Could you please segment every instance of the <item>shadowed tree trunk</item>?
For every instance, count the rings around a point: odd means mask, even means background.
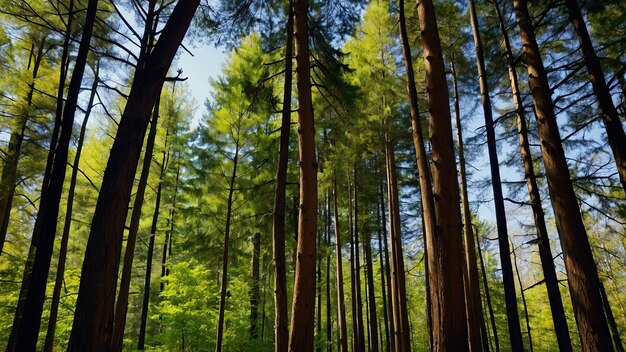
[[[516,250],[514,246],[512,251],[514,267],[520,289],[521,299],[522,299],[522,303],[524,310],[524,316],[527,330],[527,334],[529,341],[530,352],[533,352],[533,348],[531,328],[529,320],[527,305],[525,297],[524,289],[521,277],[517,263]]]
[[[441,47],[433,4],[432,0],[417,0],[417,8],[423,46],[424,63],[430,120],[429,129],[432,151],[432,179],[434,190],[434,208],[436,223],[433,228],[434,232],[432,238],[427,235],[427,243],[431,289],[433,324],[433,350],[468,351],[466,320],[462,273],[463,269],[462,231],[459,192],[452,134],[449,100]]]
[[[328,189],[326,192],[326,219],[325,217],[326,225],[326,244],[327,248],[326,255],[326,334],[327,352],[332,352],[332,330],[331,307],[331,291],[330,287],[331,283],[330,275],[331,251],[331,200],[330,195]]]
[[[453,95],[455,114],[457,141],[457,145],[459,160],[459,172],[461,193],[461,197],[463,212],[463,232],[465,244],[465,265],[464,272],[465,278],[464,282],[468,319],[468,329],[470,346],[472,351],[484,351],[488,350],[488,342],[486,338],[486,328],[484,319],[481,299],[474,237],[472,223],[471,224],[472,217],[469,205],[467,178],[465,163],[462,127],[461,122],[456,70],[454,60],[451,60],[451,68],[453,80]]]
[[[514,0],[513,4],[522,43],[523,52],[529,75],[529,85],[533,98],[542,153],[555,220],[560,237],[571,296],[582,346],[585,351],[612,351],[613,347],[610,341],[610,334],[603,310],[597,303],[602,301],[598,289],[600,282],[591,249],[569,173],[555,114],[547,75],[544,67],[531,20],[525,0]]]
[[[541,198],[535,174],[528,135],[528,130],[525,112],[518,83],[517,73],[508,35],[504,20],[498,4],[494,1],[494,6],[499,22],[500,30],[502,34],[513,98],[516,114],[521,156],[535,225],[539,241],[538,248],[547,291],[558,344],[560,351],[565,352],[572,351],[571,341],[556,272],[552,255]]]
[[[99,68],[96,66],[94,79],[86,111],[81,126],[70,182],[63,230],[60,247],[54,288],[51,302],[50,311],[45,341],[43,350],[47,352],[52,352],[54,348],[54,342],[58,310],[65,271],[65,267],[73,210],[73,203],[78,172],[80,159],[87,125],[91,112],[99,80],[98,75]]]
[[[361,284],[361,268],[360,257],[359,242],[358,195],[358,191],[356,167],[356,162],[353,167],[353,188],[354,220],[353,224],[354,246],[354,264],[353,273],[355,280],[355,291],[353,291],[353,297],[356,301],[356,310],[352,312],[355,313],[357,317],[358,339],[359,342],[357,351],[365,351],[366,346],[365,335],[365,328],[363,318],[363,308]]]
[[[381,177],[379,187],[379,201],[381,208],[381,220],[380,224],[383,232],[383,242],[385,259],[385,270],[384,274],[386,283],[387,303],[387,316],[389,328],[389,347],[388,351],[395,351],[395,333],[394,320],[393,295],[391,275],[390,256],[388,245],[391,239],[387,234],[387,222],[385,218],[386,214],[385,209],[385,194],[383,184],[384,182],[381,174]],[[389,220],[390,229],[391,227],[391,220]]]
[[[286,235],[285,228],[285,213],[286,183],[289,153],[289,143],[291,128],[292,75],[293,69],[292,49],[293,43],[293,4],[290,0],[288,19],[286,28],[285,73],[283,93],[283,105],[279,146],[279,158],[276,177],[276,185],[274,202],[273,225],[273,256],[275,267],[274,278],[275,324],[275,352],[286,352],[288,348],[288,338],[287,292],[285,246]]]
[[[475,230],[476,236],[477,252],[478,252],[481,269],[481,273],[483,278],[484,284],[484,289],[487,306],[489,313],[491,325],[492,330],[495,344],[495,351],[498,352],[500,351],[499,339],[498,336],[497,329],[493,307],[491,301],[491,297],[489,289],[488,280],[481,248],[480,247],[480,240],[477,229],[476,232]]]
[[[154,48],[138,66],[135,75],[125,109],[122,115],[104,175],[93,219],[82,269],[80,284],[68,351],[105,350],[110,348],[116,287],[123,233],[132,186],[151,110],[161,90],[166,74],[199,4],[199,0],[179,0],[172,12]]]
[[[25,283],[28,288],[26,295],[21,321],[18,326],[18,330],[15,349],[19,351],[27,351],[34,350],[36,346],[39,332],[47,282],[56,231],[57,222],[60,204],[66,172],[66,167],[75,114],[77,107],[81,84],[87,61],[95,18],[98,0],[90,0],[88,3],[82,35],[77,56],[69,86],[67,98],[63,112],[61,130],[58,143],[56,147],[50,180],[47,188],[42,188],[41,199],[36,222],[41,224],[40,228],[35,227],[34,231],[41,231],[37,235],[33,232],[33,238],[38,238],[29,282]]]
[[[390,269],[391,273],[391,292],[393,312],[395,347],[397,352],[406,352],[411,351],[410,346],[410,331],[408,321],[408,315],[406,297],[405,276],[403,252],[402,247],[399,200],[397,180],[397,175],[394,151],[389,141],[386,141],[385,147],[387,170],[388,196],[390,229],[390,245],[391,249],[390,260],[391,265]]]
[[[385,223],[381,214],[381,202],[380,198],[377,202],[377,225],[380,227],[377,229],[378,251],[380,267],[380,272],[382,297],[383,317],[384,331],[380,331],[384,334],[384,340],[381,337],[381,342],[384,341],[384,349],[386,352],[391,350],[390,344],[389,327],[388,318],[387,299],[386,272],[385,265],[386,257],[383,251],[383,246],[382,231],[385,227]]]
[[[221,352],[222,350],[223,333],[225,314],[225,307],[227,292],[228,270],[229,244],[233,203],[233,199],[237,174],[238,161],[240,148],[240,129],[238,129],[234,154],[232,171],[229,184],[229,195],[228,193],[226,220],[223,244],[222,272],[221,281],[220,300],[218,318],[217,331],[216,352]]]
[[[339,220],[337,198],[336,171],[332,181],[333,213],[333,218],[336,247],[336,260],[337,294],[337,299],[338,303],[337,306],[338,324],[339,352],[348,352],[348,350],[346,316],[345,305],[343,281],[343,272],[341,235],[339,225]]]
[[[165,282],[164,278],[169,275],[169,269],[167,265],[167,261],[171,258],[174,227],[174,222],[176,206],[176,199],[178,191],[179,180],[180,172],[180,163],[176,169],[176,174],[174,188],[174,193],[171,208],[169,214],[168,225],[168,229],[166,233],[166,238],[163,249],[162,266],[160,285],[160,293],[164,290],[165,286]]]
[[[512,350],[518,352],[523,352],[524,349],[520,325],[513,271],[511,261],[506,215],[501,182],[495,132],[487,73],[485,67],[482,44],[479,31],[478,21],[473,0],[468,0],[471,23],[475,47],[481,98],[485,123],[491,178],[496,216],[499,249],[505,298],[508,328]]]
[[[602,304],[604,308],[608,323],[611,329],[612,336],[615,349],[619,352],[623,352],[624,350],[621,339],[618,327],[611,309],[610,303],[607,296],[603,282],[600,282],[600,286],[599,288],[600,294],[602,298]]]
[[[159,215],[162,191],[162,184],[167,167],[167,161],[169,158],[169,148],[166,152],[164,148],[159,177],[159,183],[157,187],[155,205],[150,232],[150,238],[148,244],[148,248],[146,266],[146,271],[144,285],[144,289],[142,309],[140,324],[140,328],[138,340],[138,350],[143,350],[145,343],[146,328],[148,317],[151,284],[152,266],[156,235],[158,228],[158,219]],[[167,147],[169,133],[166,129],[165,147]],[[159,109],[155,109],[157,115]],[[159,98],[154,106],[159,102]]]
[[[300,210],[298,220],[298,235],[297,256],[291,320],[291,331],[289,343],[291,352],[309,352],[313,350],[314,330],[315,269],[317,220],[317,164],[316,160],[314,123],[311,93],[310,65],[307,21],[308,15],[308,0],[293,0],[295,35],[295,44],[298,99],[299,106],[298,110],[300,183]]]
[[[364,241],[364,248],[366,265],[368,304],[369,330],[370,342],[370,351],[375,352],[379,352],[378,335],[378,329],[376,309],[375,291],[372,260],[371,239],[370,235],[366,233]]]
[[[607,139],[612,151],[619,175],[620,181],[625,192],[626,192],[626,135],[622,123],[619,118],[618,112],[615,106],[601,66],[600,61],[596,53],[579,6],[576,0],[564,0],[565,4],[568,10],[569,17],[579,41],[583,56],[584,61],[587,68],[594,93],[597,99],[601,117],[602,117],[607,135]]]

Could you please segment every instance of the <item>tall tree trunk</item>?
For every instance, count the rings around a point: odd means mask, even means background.
[[[463,212],[463,230],[465,245],[465,266],[464,270],[465,280],[464,279],[468,321],[468,329],[470,346],[472,351],[484,351],[488,350],[488,342],[486,338],[486,328],[483,313],[478,274],[477,261],[476,255],[472,222],[472,216],[469,205],[467,178],[464,153],[464,146],[461,121],[456,70],[454,60],[451,60],[451,68],[453,80],[453,95],[455,114],[460,179],[461,197]]]
[[[149,305],[151,284],[153,258],[156,235],[158,228],[158,219],[159,215],[162,191],[162,184],[167,167],[166,165],[169,158],[169,148],[166,152],[164,148],[159,177],[159,183],[157,188],[155,204],[150,232],[150,238],[148,244],[148,248],[146,264],[146,271],[144,283],[144,289],[140,327],[137,349],[139,350],[143,350],[145,346],[145,339]],[[166,136],[165,143],[167,147],[168,132],[166,129]],[[157,103],[160,101],[157,98]]]
[[[626,193],[626,135],[622,123],[619,118],[618,112],[613,102],[610,90],[605,80],[605,77],[601,65],[594,48],[579,6],[576,0],[565,0],[565,4],[568,10],[569,17],[578,38],[584,61],[587,68],[594,93],[597,99],[601,117],[604,123],[608,141],[613,153],[622,186]]]
[[[326,253],[326,334],[327,352],[332,352],[332,330],[331,307],[331,291],[330,287],[331,283],[330,275],[331,261],[331,214],[331,200],[330,195],[328,189],[326,192],[326,219],[325,217],[326,225],[326,244],[327,248]]]
[[[27,285],[29,291],[26,295],[24,308],[15,347],[19,351],[34,350],[36,346],[39,332],[47,282],[56,231],[56,227],[66,170],[69,148],[80,88],[87,61],[95,18],[98,0],[89,0],[82,35],[76,60],[68,89],[68,94],[64,109],[60,135],[58,144],[56,148],[49,185],[42,194],[37,217],[41,227],[34,230],[39,230],[37,247],[35,252],[30,281]]]
[[[527,331],[529,342],[530,352],[533,352],[533,348],[531,328],[529,320],[527,305],[525,297],[524,289],[519,270],[517,263],[516,249],[514,247],[512,251],[514,267],[520,289],[521,298],[524,310],[524,314]]]
[[[390,239],[391,253],[390,260],[391,264],[392,302],[393,307],[395,347],[397,352],[406,352],[411,351],[410,346],[410,331],[408,323],[408,318],[406,296],[405,277],[404,262],[402,246],[399,201],[397,178],[394,150],[387,139],[385,146],[387,169],[388,196],[390,227]]]
[[[434,209],[436,222],[432,239],[427,236],[433,315],[433,349],[441,350],[467,351],[468,347],[462,274],[463,270],[462,229],[460,210],[459,188],[456,169],[447,84],[435,14],[432,0],[417,0],[418,14],[424,51],[424,62],[430,119],[429,131],[432,149],[432,178],[434,189]]]
[[[497,329],[493,307],[491,301],[491,297],[488,283],[488,279],[485,267],[484,260],[480,246],[480,239],[477,230],[476,235],[477,252],[478,252],[481,269],[481,273],[483,278],[484,284],[484,288],[486,301],[489,313],[491,325],[492,330],[495,344],[495,351],[498,352],[500,351],[499,339],[498,336]]]
[[[600,282],[591,249],[569,173],[553,106],[548,79],[541,57],[531,20],[525,0],[513,0],[514,8],[522,42],[523,51],[529,74],[529,85],[533,97],[541,147],[556,224],[560,236],[571,296],[582,345],[585,351],[612,351],[613,347],[610,341],[610,333],[602,308],[597,305],[601,299],[598,289]]]
[[[381,342],[384,341],[384,352],[385,351],[389,352],[391,349],[390,345],[389,326],[388,320],[387,297],[386,281],[385,254],[383,251],[383,246],[382,231],[385,227],[385,223],[381,214],[381,200],[377,200],[377,224],[379,227],[377,231],[378,251],[380,266],[380,273],[382,297],[383,319],[384,329],[380,332],[384,334],[384,340],[381,337]]]
[[[357,292],[355,269],[355,252],[354,229],[353,213],[352,184],[349,176],[347,177],[348,189],[348,212],[350,251],[350,272],[351,294],[351,298],[350,300],[351,304],[352,336],[352,352],[361,352],[359,333],[358,317],[356,292]]]
[[[128,305],[129,293],[133,262],[136,242],[148,178],[149,176],[158,124],[160,98],[158,98],[154,105],[151,125],[146,143],[141,174],[137,186],[129,227],[129,231],[124,255],[122,273],[119,291],[115,309],[112,339],[111,342],[111,350],[116,351],[121,351],[123,347],[123,341]]]
[[[13,132],[10,137],[8,152],[0,181],[0,204],[0,215],[4,220],[3,227],[8,226],[11,208],[11,203],[14,195],[17,167],[19,157],[28,119],[28,111],[23,116],[20,125],[20,132]],[[13,351],[17,340],[20,324],[24,310],[31,277],[36,250],[39,244],[39,235],[38,226],[36,226],[31,241],[23,275],[21,287],[9,340],[7,346],[7,351]],[[35,81],[38,75],[39,66],[42,58],[46,38],[42,38],[36,54],[34,53],[35,45],[31,45],[31,54],[35,59],[33,65],[33,80],[29,87],[29,92],[26,97],[27,109],[32,105],[32,99],[35,89]],[[3,237],[0,247],[4,244],[5,237]],[[42,193],[46,190],[42,185]]]
[[[180,172],[180,163],[176,169],[176,174],[174,188],[174,193],[171,208],[169,214],[168,225],[168,229],[166,232],[166,239],[164,243],[162,261],[162,267],[160,285],[160,293],[164,290],[165,286],[165,282],[164,278],[169,275],[169,269],[167,265],[167,262],[171,256],[174,227],[174,221],[176,206],[176,199],[178,191],[179,180]]]
[[[283,93],[283,104],[279,148],[279,158],[276,176],[276,182],[273,219],[273,256],[275,267],[274,275],[275,327],[275,352],[287,352],[289,339],[287,304],[286,262],[285,251],[286,231],[285,233],[286,183],[289,153],[289,143],[291,128],[291,110],[292,88],[293,60],[292,48],[293,44],[293,7],[292,0],[290,0],[286,33],[285,60],[285,73]]]
[[[343,279],[343,264],[341,250],[342,246],[341,241],[341,235],[339,225],[339,221],[337,197],[336,170],[332,181],[333,213],[333,218],[336,248],[336,260],[337,298],[338,331],[339,345],[339,352],[348,352],[348,350],[346,316],[344,292]]]
[[[298,98],[299,108],[298,108],[300,184],[300,203],[298,243],[291,321],[290,352],[309,352],[313,350],[314,333],[313,329],[314,315],[316,239],[317,224],[317,166],[315,150],[315,142],[314,121],[311,94],[310,63],[308,37],[308,0],[293,0],[295,33],[295,44]]]
[[[317,311],[317,316],[316,321],[317,329],[316,333],[318,342],[316,348],[317,352],[322,352],[322,347],[320,343],[322,334],[322,292],[321,288],[322,282],[322,271],[321,273],[322,259],[320,253],[318,252],[316,269],[317,271],[317,282],[316,286],[317,290],[317,305],[316,303]],[[324,231],[322,228],[322,232],[321,236],[317,236],[317,247],[320,248],[321,246],[321,240],[324,235]],[[321,154],[320,155],[320,160],[324,160]],[[320,202],[319,207],[321,208],[322,204]],[[319,212],[323,214],[323,210]]]
[[[229,191],[227,203],[227,207],[226,220],[223,245],[222,272],[221,281],[220,300],[217,330],[216,352],[221,352],[222,350],[223,333],[225,314],[225,307],[227,292],[228,271],[229,243],[234,193],[237,174],[238,161],[240,148],[240,136],[238,131],[235,149],[232,171],[229,184]]]
[[[602,304],[604,308],[608,323],[611,329],[612,336],[614,345],[615,345],[615,349],[619,352],[623,352],[624,350],[618,327],[615,320],[605,289],[603,282],[600,282],[599,292],[602,298]]]
[[[391,242],[391,213],[389,216],[389,237],[387,234],[387,222],[385,218],[385,194],[383,186],[383,180],[381,175],[379,187],[379,200],[381,207],[381,225],[383,233],[383,242],[385,258],[384,257],[386,270],[384,274],[386,279],[387,307],[388,316],[387,316],[389,328],[389,345],[390,349],[387,351],[396,351],[395,344],[395,331],[394,318],[393,295],[390,260],[390,252],[387,244]],[[389,196],[387,193],[387,200]],[[385,171],[387,168],[385,165]]]
[[[482,105],[485,122],[485,130],[487,137],[487,143],[495,208],[498,240],[506,307],[508,327],[512,351],[524,352],[522,335],[520,325],[513,271],[511,261],[506,216],[500,174],[495,132],[487,73],[485,67],[482,44],[479,31],[478,21],[473,0],[468,0],[470,16],[475,48]]]
[[[82,269],[80,284],[73,324],[68,351],[107,350],[110,346],[118,268],[121,250],[123,233],[132,186],[151,110],[159,94],[169,67],[199,4],[199,0],[179,0],[172,12],[168,21],[162,30],[159,39],[143,64],[137,68],[127,103],[118,128],[104,175],[93,219]]]
[[[502,34],[507,61],[510,82],[516,114],[521,156],[535,225],[539,242],[538,248],[547,291],[558,344],[560,351],[565,352],[572,351],[571,341],[568,327],[550,245],[541,198],[535,174],[528,136],[528,130],[525,112],[519,88],[516,68],[505,23],[498,4],[494,1],[494,6],[499,22],[500,30]]]
[[[365,234],[364,246],[366,266],[368,303],[369,330],[370,342],[370,347],[369,351],[374,352],[379,352],[378,335],[378,330],[375,293],[372,258],[371,242],[371,238],[369,234]]]
[[[91,112],[99,80],[98,75],[99,68],[96,66],[94,79],[86,111],[81,126],[70,182],[62,236],[61,241],[55,281],[51,303],[50,312],[43,351],[48,352],[52,352],[54,348],[54,342],[56,325],[61,292],[63,285],[66,259],[73,211],[73,203],[80,159],[87,125]]]
[[[251,309],[250,316],[250,339],[258,339],[259,335],[258,322],[258,317],[260,294],[259,279],[260,281],[260,260],[261,240],[261,236],[260,232],[255,232],[253,239],[252,273],[252,280],[250,292],[250,305]]]
[[[353,293],[353,298],[356,298],[356,311],[353,312],[357,315],[358,339],[359,342],[357,351],[365,351],[366,346],[365,335],[365,329],[363,319],[363,307],[361,286],[361,270],[360,257],[359,242],[358,195],[358,191],[356,167],[356,162],[353,167],[353,188],[354,196],[353,200],[354,208],[354,220],[353,224],[354,244],[354,267],[353,271],[355,280],[355,290]]]

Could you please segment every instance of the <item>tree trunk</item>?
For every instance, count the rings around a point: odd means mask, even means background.
[[[291,128],[292,75],[293,69],[292,49],[293,41],[293,11],[292,0],[289,4],[289,11],[286,32],[285,63],[285,73],[283,93],[283,105],[280,136],[279,159],[277,168],[273,220],[273,256],[275,267],[274,278],[275,324],[275,352],[286,352],[288,348],[288,335],[287,292],[285,246],[286,235],[285,228],[285,213],[286,183],[289,153],[289,143]]]
[[[140,328],[138,340],[138,350],[143,350],[144,348],[150,296],[150,290],[152,270],[152,261],[154,250],[156,235],[158,228],[158,220],[160,208],[160,203],[162,192],[162,183],[165,175],[167,159],[169,158],[169,148],[167,151],[163,150],[163,154],[159,177],[159,183],[157,188],[155,204],[150,232],[150,237],[148,247],[146,266],[146,271],[144,283],[144,291],[140,324]],[[167,146],[167,138],[169,134],[166,129],[166,136],[165,143]],[[155,109],[155,114],[158,114],[158,109]],[[154,106],[159,102],[159,98]]]
[[[216,352],[222,352],[222,347],[223,333],[225,314],[225,307],[227,292],[228,270],[229,243],[232,213],[233,199],[237,174],[238,159],[240,148],[239,144],[240,140],[239,131],[237,137],[232,171],[229,184],[229,191],[227,203],[227,208],[225,230],[224,235],[221,284],[219,312],[217,330]]]
[[[491,297],[488,284],[488,279],[486,271],[483,257],[482,252],[480,246],[480,239],[477,230],[476,235],[477,252],[478,252],[481,269],[481,273],[483,278],[484,284],[484,288],[486,301],[489,313],[491,325],[494,337],[495,347],[496,352],[500,351],[499,341],[498,336],[497,329],[493,307],[491,301]]]
[[[251,308],[250,317],[250,339],[258,339],[259,335],[258,328],[258,308],[260,297],[260,290],[259,286],[260,274],[260,260],[261,240],[261,236],[260,232],[256,232],[253,238],[252,274],[252,280],[250,292],[250,304]]]
[[[2,227],[8,227],[8,223],[10,218],[11,205],[14,194],[17,166],[28,118],[28,114],[24,114],[23,118],[20,124],[20,133],[14,132],[10,136],[8,152],[0,181],[0,215],[3,220]],[[24,270],[20,292],[15,313],[12,327],[7,346],[7,351],[13,351],[17,340],[20,325],[24,310],[32,273],[36,250],[39,245],[39,223],[35,223],[35,230],[32,237],[28,255]],[[35,48],[34,43],[31,47],[31,53],[35,58],[33,69],[33,81],[29,88],[29,92],[26,98],[28,110],[32,104],[32,99],[35,88],[35,81],[38,75],[39,66],[42,58],[45,42],[45,38],[43,38],[38,49],[37,54],[34,53]],[[5,237],[1,237],[0,250],[4,243]],[[42,186],[42,194],[46,189]]]
[[[514,267],[520,289],[521,297],[524,310],[524,314],[528,337],[529,341],[530,352],[533,352],[533,348],[531,328],[529,320],[527,305],[524,292],[524,289],[521,278],[517,263],[516,250],[514,247],[512,251]]]
[[[430,120],[429,130],[432,149],[432,178],[434,189],[434,206],[436,222],[432,239],[427,236],[433,315],[433,349],[438,350],[468,351],[465,307],[463,291],[462,230],[460,211],[459,189],[456,169],[447,84],[435,14],[432,0],[418,0],[418,14],[424,51],[426,82]]]
[[[389,141],[386,141],[385,146],[387,169],[388,197],[390,226],[390,238],[391,254],[390,258],[391,266],[391,292],[393,311],[395,347],[397,352],[406,352],[411,351],[410,346],[410,332],[408,321],[405,280],[404,260],[402,246],[398,187],[397,182],[397,175],[394,151]]]
[[[348,178],[348,212],[350,243],[350,272],[351,294],[351,298],[350,300],[351,304],[352,336],[352,352],[361,352],[359,333],[359,326],[358,321],[359,317],[357,307],[357,291],[355,271],[355,252],[354,229],[353,212],[352,185],[349,175]]]
[[[597,56],[577,0],[565,0],[565,4],[568,10],[569,17],[578,38],[584,61],[588,71],[590,80],[597,99],[600,113],[605,126],[608,142],[612,150],[623,189],[626,193],[626,135],[622,124],[619,118],[618,112],[613,102],[610,90],[606,82],[599,58]]]
[[[369,234],[365,234],[364,245],[367,280],[368,308],[369,325],[370,347],[369,351],[374,352],[379,352],[378,337],[378,330],[375,293],[372,258],[371,242],[371,238]]]
[[[353,271],[355,280],[355,291],[353,291],[353,298],[356,298],[356,311],[354,311],[357,317],[358,337],[358,347],[357,351],[361,351],[364,352],[366,347],[365,336],[365,328],[363,320],[363,307],[361,286],[361,268],[360,259],[359,240],[358,197],[358,190],[356,168],[356,162],[353,167],[353,188],[354,196],[353,200],[354,208],[354,220],[353,224],[354,244],[354,267]]]
[[[612,336],[614,345],[615,345],[615,349],[619,352],[623,352],[624,350],[618,327],[615,320],[605,289],[604,285],[601,281],[600,284],[599,291],[602,298],[602,303],[607,319],[609,325],[611,329]]]
[[[168,225],[168,229],[166,232],[166,239],[164,243],[162,261],[162,267],[160,285],[160,293],[164,290],[165,286],[165,282],[164,278],[169,275],[169,269],[167,265],[167,262],[171,256],[174,227],[174,221],[176,205],[176,199],[178,191],[179,178],[180,174],[180,163],[176,170],[176,175],[174,189],[174,193],[172,202],[172,206],[169,213]]]
[[[36,346],[39,332],[50,264],[56,233],[56,228],[66,169],[70,141],[72,136],[73,123],[77,106],[80,89],[89,51],[93,28],[96,16],[97,0],[89,0],[82,35],[76,60],[68,89],[68,94],[64,109],[60,135],[58,144],[56,148],[49,185],[42,194],[37,217],[41,227],[34,230],[39,230],[38,239],[32,269],[32,273],[28,285],[24,308],[15,346],[15,350],[24,351],[34,350]]]
[[[379,227],[377,231],[378,248],[378,252],[380,264],[380,269],[382,298],[383,316],[384,330],[380,332],[384,334],[384,351],[391,351],[390,342],[388,316],[387,301],[386,276],[385,261],[386,257],[383,251],[383,246],[382,231],[385,227],[385,223],[381,214],[382,199],[379,199],[377,203],[377,224]],[[383,340],[381,337],[381,343]]]
[[[506,216],[506,212],[504,204],[500,174],[495,132],[487,73],[485,67],[482,44],[479,31],[478,21],[473,0],[468,0],[472,29],[474,40],[482,104],[485,121],[485,128],[490,165],[491,177],[491,182],[493,189],[494,202],[498,235],[499,250],[501,263],[508,327],[512,351],[523,352],[524,348],[521,332],[513,272],[511,262]]]
[[[339,225],[339,220],[337,198],[337,192],[336,175],[335,175],[332,182],[333,210],[333,218],[336,247],[336,262],[337,270],[336,274],[337,280],[337,299],[338,303],[337,306],[338,324],[339,352],[348,352],[346,316],[343,281],[343,266],[341,250],[342,245],[341,242],[341,235]]]
[[[552,314],[559,350],[563,352],[572,351],[571,341],[558,281],[551,250],[540,193],[536,179],[528,136],[528,130],[524,108],[519,88],[516,67],[503,17],[498,4],[494,1],[494,6],[499,22],[500,30],[502,34],[507,60],[509,76],[513,97],[514,106],[516,110],[521,157],[523,162],[526,181],[535,225],[539,242],[538,248]]]
[[[68,192],[68,196],[62,236],[55,280],[45,341],[43,350],[46,352],[52,352],[54,348],[54,342],[56,325],[61,292],[63,285],[65,267],[73,210],[73,203],[81,153],[87,125],[91,112],[99,80],[98,75],[99,68],[96,67],[94,79],[86,111],[82,123],[75,156],[73,164],[73,168]]]
[[[107,350],[110,346],[118,268],[121,250],[123,233],[132,186],[151,110],[159,94],[169,67],[199,4],[199,0],[179,0],[173,10],[167,23],[161,31],[160,38],[142,65],[137,68],[127,103],[118,128],[104,175],[93,219],[82,269],[80,285],[68,351]]]
[[[132,267],[136,242],[144,199],[152,158],[158,123],[160,98],[155,103],[151,125],[146,144],[141,174],[138,183],[130,221],[129,230],[124,257],[120,287],[116,304],[111,345],[111,350],[116,351],[121,351],[123,347],[123,341],[128,305],[130,282],[132,274]]]
[[[331,218],[330,220],[331,212],[331,200],[330,195],[328,189],[326,192],[326,216],[325,220],[326,222],[326,244],[327,248],[326,253],[326,334],[327,352],[332,352],[332,330],[331,307],[331,291],[330,287],[331,283],[330,275],[331,251]]]
[[[486,338],[486,328],[483,313],[479,282],[473,230],[472,223],[472,216],[469,205],[467,178],[466,174],[462,128],[461,122],[456,70],[454,60],[451,60],[451,68],[453,80],[453,96],[455,113],[457,140],[457,145],[459,160],[459,165],[461,197],[463,212],[463,230],[465,245],[465,260],[464,277],[465,293],[467,308],[469,343],[472,351],[488,351],[488,342]]]
[[[601,298],[598,289],[600,283],[588,238],[574,191],[564,153],[551,97],[551,93],[547,76],[536,40],[527,5],[525,0],[514,0],[514,8],[522,42],[523,51],[529,74],[529,83],[534,103],[542,152],[555,219],[561,242],[572,300],[582,346],[585,351],[612,351],[613,347],[610,341],[610,334],[602,308],[597,305]]]
[[[317,199],[317,166],[315,150],[315,137],[313,111],[311,95],[310,64],[308,40],[308,0],[293,0],[294,13],[296,66],[299,109],[298,107],[300,186],[300,203],[298,243],[291,321],[291,333],[289,343],[291,352],[309,352],[313,350],[314,333],[313,328],[314,316],[315,276]]]
[[[379,201],[381,205],[381,225],[383,233],[383,242],[385,258],[385,272],[387,299],[386,298],[387,303],[386,307],[387,311],[387,316],[389,328],[389,347],[388,351],[396,351],[395,344],[395,331],[394,318],[393,295],[390,260],[390,252],[387,244],[391,242],[391,215],[389,215],[390,233],[388,237],[387,232],[387,222],[385,218],[385,194],[383,186],[383,180],[381,175],[379,187]]]

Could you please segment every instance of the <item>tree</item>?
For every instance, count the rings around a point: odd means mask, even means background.
[[[610,335],[603,311],[595,302],[602,302],[598,291],[599,281],[596,267],[571,181],[551,98],[550,88],[525,0],[514,0],[513,4],[522,43],[524,58],[528,68],[529,83],[534,103],[542,152],[554,214],[564,254],[570,292],[583,348],[590,351],[613,351]]]

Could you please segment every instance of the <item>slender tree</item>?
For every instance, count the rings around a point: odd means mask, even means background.
[[[57,269],[50,310],[44,346],[44,351],[49,352],[53,351],[56,326],[58,314],[58,310],[65,271],[69,238],[70,234],[73,210],[74,197],[82,149],[84,141],[87,126],[95,98],[99,80],[99,68],[96,66],[94,78],[88,103],[82,123],[79,135],[78,143],[72,167],[72,171],[69,188],[63,230],[61,240]]]
[[[261,241],[261,232],[256,232],[253,237],[252,275],[252,281],[250,291],[250,339],[256,339],[259,337],[258,320],[259,312],[260,290],[259,284],[260,280],[260,263]]]
[[[336,170],[332,182],[333,214],[334,232],[335,236],[336,264],[337,292],[338,337],[339,339],[339,352],[348,352],[348,350],[346,316],[345,305],[343,281],[343,266],[341,234],[339,224],[339,220],[337,198],[337,193]]]
[[[495,131],[487,72],[485,66],[481,37],[479,31],[479,25],[473,0],[468,0],[469,10],[475,47],[478,76],[484,118],[491,175],[498,236],[499,249],[504,289],[508,328],[512,350],[521,352],[524,350],[517,306],[517,299],[510,253],[506,216],[500,173]]]
[[[315,280],[317,197],[317,170],[313,111],[311,95],[310,62],[309,53],[308,16],[309,7],[307,0],[293,0],[295,39],[295,46],[298,100],[298,135],[300,175],[300,210],[298,220],[298,237],[297,254],[289,346],[289,350],[293,352],[309,352],[313,351],[314,331],[313,326],[314,320]]]
[[[589,77],[598,102],[600,114],[604,124],[607,135],[607,139],[613,153],[622,186],[626,193],[626,136],[621,120],[620,122],[618,111],[615,106],[601,66],[600,61],[596,53],[577,0],[565,0],[565,5],[567,8],[570,20],[573,26],[579,42],[585,64],[589,73]]]
[[[531,153],[525,112],[519,87],[515,59],[512,53],[508,32],[498,3],[494,1],[494,6],[498,19],[503,40],[515,110],[516,114],[521,156],[535,225],[539,242],[539,253],[554,325],[560,351],[572,351],[570,336],[553,259],[550,244],[541,197],[538,186]]]
[[[597,303],[602,301],[598,289],[600,282],[591,249],[569,173],[553,106],[548,79],[541,57],[527,5],[526,0],[514,0],[513,4],[522,43],[523,53],[529,76],[529,84],[534,103],[540,142],[552,205],[564,255],[569,287],[582,346],[585,351],[612,351],[613,347],[610,341],[610,334],[603,310]]]
[[[431,238],[427,237],[427,242],[431,287],[433,323],[433,350],[441,350],[468,351],[465,306],[464,301],[462,275],[463,270],[461,225],[459,190],[452,137],[448,92],[445,76],[445,71],[433,3],[429,0],[417,0],[417,6],[424,54],[424,63],[430,120],[429,121],[429,131],[432,149],[432,179],[434,188],[435,232]]]
[[[151,52],[137,68],[135,76],[110,154],[95,210],[82,268],[81,279],[68,351],[105,350],[109,348],[111,336],[118,266],[121,251],[122,237],[132,185],[140,154],[143,137],[146,131],[151,110],[159,94],[169,67],[199,4],[199,0],[180,0],[173,9],[168,21],[161,31],[159,39]]]

